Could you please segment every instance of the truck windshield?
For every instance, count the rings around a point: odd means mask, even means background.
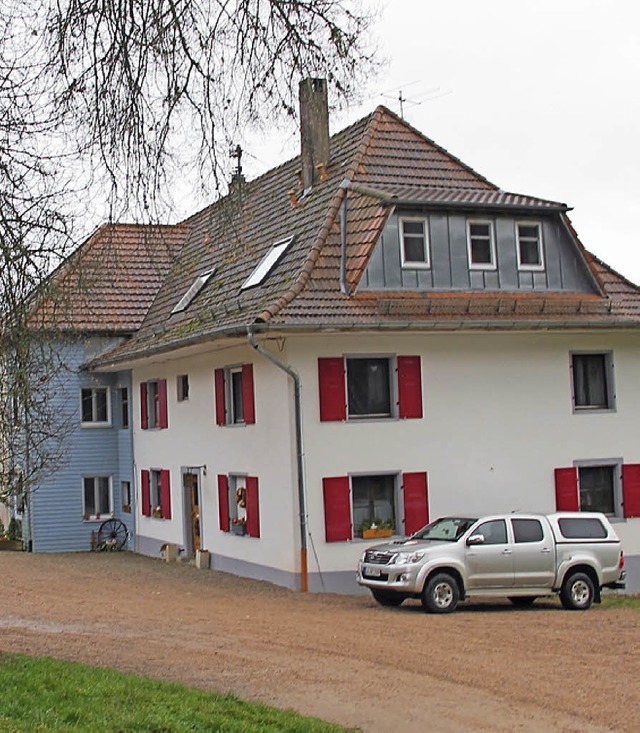
[[[455,542],[478,520],[474,518],[447,517],[436,520],[419,531],[412,536],[415,539],[445,541]]]

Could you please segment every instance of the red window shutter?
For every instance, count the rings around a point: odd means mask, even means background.
[[[172,515],[171,508],[170,474],[170,470],[160,470],[160,487],[162,511],[162,517],[165,519],[171,519]]]
[[[624,464],[622,468],[623,496],[623,509],[624,517],[640,517],[640,464]]]
[[[221,531],[230,532],[229,506],[228,483],[228,479],[226,475],[218,475],[218,492],[219,524]]]
[[[343,541],[352,539],[350,484],[348,476],[342,477],[323,477],[323,487],[325,522],[325,533],[327,542]]]
[[[404,531],[407,536],[411,535],[429,523],[428,492],[427,476],[426,472],[411,472],[403,474],[404,513],[405,519],[405,526]]]
[[[320,421],[340,421],[346,419],[346,401],[344,360],[341,356],[336,358],[318,358],[320,409]]]
[[[255,477],[246,477],[246,522],[247,534],[251,537],[260,537],[259,507],[258,484],[258,479]]]
[[[150,489],[150,472],[147,470],[141,470],[141,494],[142,512],[143,516],[151,516]]]
[[[554,472],[555,476],[556,508],[559,511],[579,511],[578,478],[577,470],[574,466],[567,468],[556,468]]]
[[[158,380],[157,384],[158,390],[158,413],[159,411],[158,419],[159,423],[158,428],[167,428],[168,426],[167,392],[167,382],[164,380]]]
[[[218,425],[223,425],[226,423],[225,404],[225,386],[224,369],[216,369],[214,374],[215,380],[215,401],[216,423]]]
[[[253,377],[253,364],[244,364],[242,367],[242,391],[244,420],[245,424],[255,424],[254,386]]]
[[[419,356],[397,356],[398,380],[399,410],[399,418],[423,418],[422,386],[421,371],[421,361]]]
[[[147,394],[147,382],[140,382],[140,396],[141,418],[141,429],[148,429],[148,417]]]

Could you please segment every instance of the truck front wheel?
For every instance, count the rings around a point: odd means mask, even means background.
[[[562,586],[560,594],[560,599],[564,608],[570,610],[586,610],[592,605],[595,594],[595,590],[593,582],[589,576],[584,573],[578,572],[572,574],[566,578]]]
[[[460,594],[457,583],[453,577],[447,573],[438,573],[430,578],[425,585],[422,595],[422,605],[425,611],[433,613],[452,613],[457,607]]]

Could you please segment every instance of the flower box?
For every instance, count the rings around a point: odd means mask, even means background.
[[[246,523],[231,523],[231,531],[233,534],[241,536],[246,535]]]
[[[367,539],[384,538],[389,537],[393,535],[394,530],[391,529],[373,528],[362,531],[362,538]]]

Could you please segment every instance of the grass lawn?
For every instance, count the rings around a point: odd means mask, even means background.
[[[113,670],[96,668],[47,658],[0,654],[0,733],[31,733],[85,731],[93,733],[122,732],[180,733],[184,731],[221,731],[232,733],[248,731],[265,731],[301,733],[336,733],[346,729],[288,711],[283,711],[256,704],[244,702],[231,695],[218,695],[188,688],[182,685],[122,674]]]
[[[602,608],[630,608],[640,610],[640,595],[636,595],[610,594],[603,591],[602,598],[602,602],[601,604]]]

